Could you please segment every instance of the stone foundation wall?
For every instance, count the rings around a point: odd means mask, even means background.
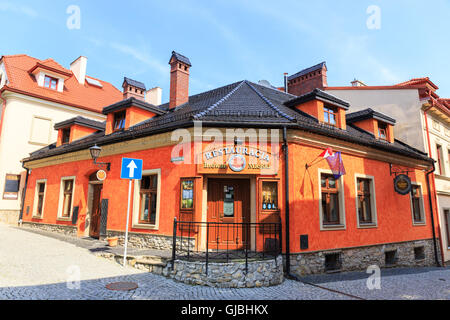
[[[18,223],[20,212],[21,211],[15,210],[0,210],[0,223],[4,223],[10,225],[17,225]]]
[[[173,238],[172,236],[159,235],[155,234],[150,234],[130,232],[128,234],[128,246],[139,249],[145,249],[168,250],[172,250]],[[181,237],[177,237],[177,248],[187,248],[189,243],[190,249],[195,248],[195,239],[184,237],[181,241]],[[125,241],[125,232],[107,230],[107,237],[118,237],[118,244],[122,246]]]
[[[22,227],[30,228],[45,231],[52,232],[69,236],[76,237],[77,235],[77,230],[76,226],[46,224],[42,223],[26,222],[22,222]]]
[[[175,262],[173,271],[170,264],[164,269],[162,274],[177,281],[189,284],[225,288],[248,288],[277,285],[282,283],[284,278],[283,271],[282,256],[280,255],[276,259],[261,261],[248,262],[248,273],[245,272],[245,262],[221,263],[208,263],[208,274],[206,274],[206,262],[192,262],[177,260]]]
[[[340,267],[337,271],[358,271],[365,270],[371,265],[376,265],[381,268],[386,267],[404,267],[427,266],[435,265],[435,261],[433,239],[425,240],[397,243],[394,243],[372,246],[333,250],[305,253],[301,253],[291,254],[291,272],[299,276],[313,274],[318,274],[327,272],[331,272],[334,270],[326,270],[325,266],[326,256],[332,254],[339,254],[340,259]],[[395,260],[393,264],[386,264],[386,257],[385,252],[396,251],[395,256]],[[416,259],[414,248],[423,247],[423,258]],[[438,248],[439,251],[439,240],[437,240]],[[438,251],[438,256],[440,259],[440,254]]]

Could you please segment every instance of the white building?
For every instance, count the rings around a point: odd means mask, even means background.
[[[25,184],[26,177],[20,161],[34,151],[50,144],[57,140],[57,134],[53,127],[57,123],[79,116],[98,121],[103,121],[107,118],[101,113],[103,107],[123,99],[122,92],[109,83],[90,77],[86,75],[87,58],[80,57],[70,64],[70,69],[64,68],[52,59],[40,60],[24,55],[1,56],[0,63],[0,209],[0,221],[11,223],[17,223],[21,205],[22,191]]]

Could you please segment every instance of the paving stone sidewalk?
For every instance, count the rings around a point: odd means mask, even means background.
[[[369,290],[366,285],[368,274],[360,272],[305,277],[300,279],[311,284],[286,279],[281,285],[265,288],[225,289],[186,285],[160,276],[128,267],[123,267],[117,263],[95,256],[90,250],[106,245],[91,240],[62,237],[61,242],[54,233],[51,237],[42,234],[0,224],[0,299],[15,300],[43,299],[48,300],[100,300],[104,299],[127,300],[257,300],[341,300],[352,299],[350,295],[366,299],[439,299],[450,300],[450,268],[383,269],[381,280],[381,290]],[[127,292],[111,291],[104,287],[111,282],[128,281],[137,283],[139,287],[135,290]],[[79,271],[79,290],[74,280]],[[130,254],[140,254],[144,251],[131,251]],[[122,248],[115,248],[121,253]]]

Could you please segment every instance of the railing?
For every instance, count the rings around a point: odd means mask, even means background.
[[[200,261],[205,261],[206,265],[205,271],[208,275],[208,264],[215,262],[245,262],[245,271],[248,272],[248,265],[249,261],[272,259],[276,258],[281,252],[282,245],[281,241],[282,237],[282,233],[281,223],[236,223],[200,222],[178,221],[175,217],[173,230],[172,267],[175,260]]]

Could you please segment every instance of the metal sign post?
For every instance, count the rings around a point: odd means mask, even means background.
[[[128,202],[127,211],[125,239],[124,250],[124,256],[123,265],[125,268],[126,264],[127,253],[128,239],[129,220],[130,212],[131,196],[132,186],[132,180],[138,180],[142,179],[142,174],[143,160],[139,159],[122,158],[121,175],[121,179],[129,179]]]

